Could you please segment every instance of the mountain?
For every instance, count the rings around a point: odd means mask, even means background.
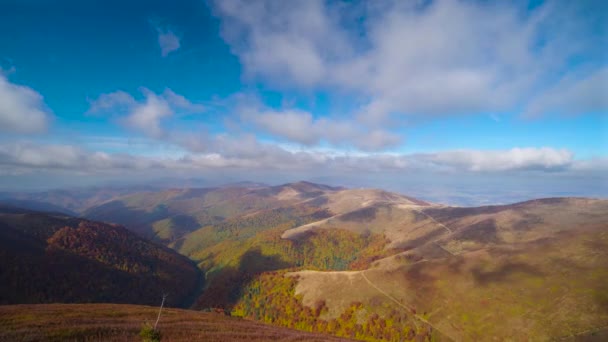
[[[27,200],[11,199],[9,200],[0,200],[0,206],[20,208],[28,209],[34,211],[53,213],[59,213],[72,216],[77,216],[77,213],[63,207],[58,206],[47,202],[41,202],[33,200]]]
[[[197,302],[198,307],[223,306],[243,316],[281,325],[317,330],[348,337],[364,336],[381,339],[427,337],[449,340],[483,339],[488,336],[548,339],[580,334],[594,334],[606,324],[608,288],[608,201],[580,198],[549,198],[507,205],[464,208],[439,205],[379,190],[359,189],[331,189],[312,194],[290,186],[263,190],[265,194],[284,202],[284,206],[258,211],[194,231],[171,245],[193,259],[207,272],[208,287]],[[305,215],[320,209],[323,215]],[[300,312],[302,316],[295,316],[287,311]],[[284,316],[293,317],[288,321],[281,321]]]
[[[456,207],[433,203],[378,189],[350,189],[306,182],[270,186],[246,183],[213,188],[184,188],[124,194],[86,209],[83,213],[89,218],[122,224],[140,236],[152,238],[196,262],[205,277],[205,284],[192,304],[195,309],[222,308],[237,316],[290,328],[370,341],[387,340],[445,340],[528,339],[591,338],[607,334],[608,309],[608,201],[588,198],[549,198],[505,205],[474,207]]]
[[[492,336],[500,338],[543,340],[582,335],[605,334],[608,312],[608,201],[579,198],[549,198],[507,205],[466,208],[438,206],[375,208],[365,215],[342,216],[286,231],[282,236],[297,240],[303,238],[299,231],[340,230],[360,231],[361,226],[379,227],[388,241],[386,248],[403,249],[400,253],[374,261],[369,268],[360,271],[326,272],[305,270],[287,273],[286,277],[294,277],[294,295],[300,297],[304,306],[313,307],[321,301],[327,309],[321,319],[335,319],[348,310],[354,310],[355,315],[365,312],[385,312],[385,317],[393,317],[386,310],[407,311],[409,320],[429,327],[438,337],[449,340],[485,340]],[[353,302],[362,303],[361,307],[353,309]]]
[[[169,294],[167,305],[180,306],[188,305],[201,284],[200,272],[193,263],[186,258],[163,246],[148,242],[122,227],[58,214],[37,212],[8,206],[0,206],[0,292],[0,304],[70,302],[74,303],[102,302],[148,304],[156,304],[164,292]]]
[[[99,187],[76,189],[62,189],[39,192],[32,192],[10,193],[11,192],[0,193],[0,201],[4,203],[34,210],[45,211],[49,211],[47,207],[52,207],[54,212],[66,213],[75,216],[91,206],[97,205],[116,197],[138,192],[149,191],[156,188],[145,186],[134,186],[121,188],[115,187]]]
[[[275,186],[262,186],[258,184],[253,185],[249,183],[239,185],[214,188],[192,188],[142,192],[118,197],[104,203],[89,208],[83,212],[84,216],[92,219],[122,224],[142,236],[167,243],[175,241],[199,228],[220,223],[232,218],[254,213],[258,211],[293,205],[306,200],[339,190],[339,188],[305,182]]]

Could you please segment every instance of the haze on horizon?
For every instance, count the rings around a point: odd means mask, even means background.
[[[354,2],[330,1],[217,1],[177,0],[170,4],[160,1],[82,1],[4,0],[0,6],[0,191],[27,191],[97,185],[190,184],[201,186],[247,180],[274,184],[305,180],[335,185],[382,188],[430,200],[459,204],[502,203],[532,198],[554,196],[608,197],[608,29],[608,5],[603,1],[394,1]]]

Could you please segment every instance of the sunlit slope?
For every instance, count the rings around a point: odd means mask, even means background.
[[[244,316],[286,326],[372,340],[410,338],[424,336],[450,340],[483,340],[495,336],[500,339],[548,339],[577,334],[593,334],[608,323],[606,312],[607,256],[608,201],[578,198],[543,199],[507,205],[469,208],[443,206],[380,190],[335,188],[303,182],[271,187],[204,189],[186,189],[126,196],[120,203],[130,209],[116,211],[131,220],[135,209],[145,213],[143,227],[176,250],[196,261],[206,275],[207,285],[195,304],[198,308],[219,307],[237,311]],[[271,286],[278,279],[271,272],[283,273],[289,269],[288,277],[294,277],[293,293],[281,290],[281,299],[264,299],[279,290]],[[290,304],[300,315],[286,322],[275,317],[284,309],[272,306],[290,303],[289,296],[309,310]]]
[[[302,271],[289,274],[298,276],[296,293],[303,296],[303,303],[310,306],[320,301],[327,303],[327,318],[338,316],[354,302],[364,302],[363,310],[379,312],[395,309],[410,311],[419,324],[428,324],[442,336],[456,340],[489,340],[493,337],[515,339],[547,339],[579,334],[591,334],[608,325],[608,201],[567,198],[538,200],[511,205],[471,208],[432,207],[414,210],[413,219],[409,222],[407,213],[400,213],[403,226],[388,228],[393,243],[406,247],[407,251],[375,262],[367,271],[335,272]],[[410,238],[411,232],[427,228],[427,233]]]

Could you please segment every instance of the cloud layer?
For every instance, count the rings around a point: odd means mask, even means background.
[[[45,169],[77,170],[88,173],[115,172],[122,170],[140,170],[164,169],[169,172],[177,170],[209,171],[214,170],[220,173],[224,170],[240,170],[245,178],[247,172],[254,171],[291,170],[305,172],[311,174],[333,174],[338,175],[345,172],[403,172],[494,173],[518,171],[533,172],[580,170],[589,169],[589,163],[595,163],[592,168],[602,164],[606,167],[605,161],[576,161],[571,151],[548,148],[515,148],[508,150],[485,151],[473,150],[444,151],[435,153],[417,154],[383,154],[353,155],[322,151],[288,151],[277,146],[258,142],[252,137],[243,137],[236,139],[225,136],[218,138],[211,146],[217,151],[202,153],[185,153],[169,158],[159,158],[107,153],[88,150],[70,145],[43,145],[31,143],[16,143],[0,145],[0,164],[7,170],[20,170],[24,172]]]

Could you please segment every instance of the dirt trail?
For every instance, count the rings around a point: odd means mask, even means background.
[[[451,341],[454,341],[454,339],[444,332],[439,329],[426,319],[423,317],[415,313],[415,309],[401,302],[397,299],[386,292],[377,286],[372,282],[369,279],[365,274],[365,271],[361,271],[360,273],[364,280],[372,287],[384,296],[392,301],[396,304],[412,313],[415,318],[422,322],[426,324],[441,334],[442,336]]]
[[[442,223],[436,220],[431,216],[426,213],[422,210],[414,208],[410,208],[413,210],[425,216],[434,222],[438,225],[442,227],[447,230],[450,234],[454,232],[448,227]]]

